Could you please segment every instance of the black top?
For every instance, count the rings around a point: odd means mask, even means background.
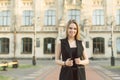
[[[69,43],[67,38],[63,39],[61,39],[61,48],[62,60],[65,61],[69,58],[73,59],[77,57],[81,59],[81,60],[85,59],[83,57],[83,51],[84,49],[82,45],[82,41],[78,40],[76,40],[76,48],[70,48]],[[62,66],[60,72],[59,80],[75,80],[75,79],[73,73],[73,69],[72,68],[68,66]],[[84,65],[82,65],[82,67],[79,65],[77,65],[77,68],[75,63],[74,61],[74,65],[72,67],[75,67],[76,69],[76,73],[75,71],[77,79],[76,80],[86,80],[85,69]]]
[[[72,55],[73,65],[72,67],[74,68],[78,66],[75,64],[75,60],[73,59],[77,58],[77,48],[76,47],[74,48],[70,48],[71,50]]]

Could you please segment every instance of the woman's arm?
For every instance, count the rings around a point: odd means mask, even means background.
[[[65,65],[65,62],[60,59],[61,55],[61,44],[60,40],[56,42],[55,53],[55,63],[62,66]]]
[[[76,58],[75,60],[76,64],[81,65],[85,65],[89,64],[89,60],[88,57],[85,46],[83,43],[82,41],[82,44],[84,49],[83,54],[84,60],[80,60],[80,58]]]

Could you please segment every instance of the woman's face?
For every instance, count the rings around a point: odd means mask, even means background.
[[[77,27],[75,23],[71,23],[68,28],[68,37],[75,37],[75,36],[77,32]]]

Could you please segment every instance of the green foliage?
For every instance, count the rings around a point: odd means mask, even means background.
[[[0,80],[13,80],[12,77],[5,76],[1,76],[0,74]]]
[[[31,65],[21,64],[21,66],[20,64],[18,68],[22,69],[31,68],[39,68],[43,67],[39,65],[35,66]]]
[[[120,66],[105,66],[105,68],[112,69],[120,69]]]

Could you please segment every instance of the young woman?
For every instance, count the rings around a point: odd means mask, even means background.
[[[83,43],[80,39],[80,29],[76,21],[74,20],[69,20],[66,28],[66,38],[64,39],[60,39],[62,40],[57,41],[56,47],[55,58],[55,62],[61,66],[61,72],[60,70],[59,80],[86,80],[85,69],[85,67],[84,66],[89,63],[89,61],[86,51],[85,47]],[[61,56],[62,54],[62,58],[61,60]]]

